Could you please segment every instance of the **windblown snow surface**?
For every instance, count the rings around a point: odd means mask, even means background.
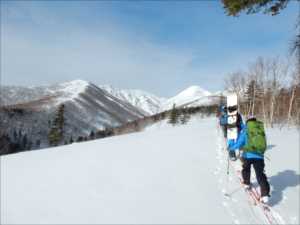
[[[1,224],[116,224],[123,223],[136,224],[156,223],[163,224],[189,224],[193,223],[202,224],[261,224],[268,223],[260,207],[252,204],[238,181],[234,168],[239,166],[239,162],[231,163],[229,175],[226,175],[227,157],[224,151],[224,141],[218,128],[216,118],[205,118],[195,117],[186,125],[172,127],[165,122],[154,125],[143,132],[80,143],[44,150],[20,153],[1,157]],[[294,224],[299,223],[299,135],[296,129],[275,129],[267,129],[269,149],[266,153],[266,171],[272,187],[272,198],[270,203],[279,223]]]

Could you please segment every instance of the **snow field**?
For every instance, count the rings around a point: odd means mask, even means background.
[[[164,121],[153,126],[140,133],[136,133],[58,147],[39,151],[26,152],[1,157],[1,224],[115,224],[119,223],[182,224],[249,224],[266,223],[264,217],[256,207],[252,206],[233,173],[234,165],[230,167],[230,176],[226,175],[227,162],[221,132],[217,127],[215,118],[205,118],[195,117],[186,125],[173,127]],[[283,219],[287,223],[298,223],[299,200],[296,199],[299,192],[299,182],[294,178],[299,176],[299,161],[295,158],[299,153],[295,145],[297,135],[294,130],[286,131],[278,134],[276,129],[270,132],[270,142],[274,145],[268,155],[271,161],[267,166],[267,173],[274,183],[275,199],[273,208]],[[290,155],[280,154],[279,148],[289,143]],[[277,140],[279,134],[284,135],[281,141]],[[283,155],[287,163],[282,164]],[[227,198],[224,193],[231,194]]]

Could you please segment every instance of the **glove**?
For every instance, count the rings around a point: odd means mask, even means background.
[[[227,149],[230,151],[234,151],[235,149],[234,148],[234,144],[235,144],[234,140],[228,140],[228,141],[227,145],[228,143]]]

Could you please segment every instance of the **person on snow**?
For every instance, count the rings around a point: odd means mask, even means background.
[[[237,140],[228,143],[229,152],[236,152],[234,151],[240,149],[243,151],[241,156],[242,166],[242,174],[243,182],[246,188],[250,188],[251,165],[253,165],[255,172],[257,181],[260,187],[261,195],[261,203],[268,203],[270,195],[270,186],[268,181],[264,170],[265,166],[264,157],[264,152],[266,149],[266,140],[263,126],[263,122],[257,121],[255,117],[252,117],[247,120],[246,124],[242,124],[242,129],[239,131]]]
[[[227,110],[226,106],[222,105],[220,108],[220,114],[219,123],[223,131],[224,137],[225,139],[227,136],[227,121],[228,119]]]

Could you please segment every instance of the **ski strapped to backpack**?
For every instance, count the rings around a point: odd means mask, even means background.
[[[247,128],[246,132],[247,136],[247,142],[243,149],[244,152],[251,152],[258,153],[263,155],[267,148],[266,136],[265,133],[264,126],[263,122],[256,120],[249,120],[247,123]]]

